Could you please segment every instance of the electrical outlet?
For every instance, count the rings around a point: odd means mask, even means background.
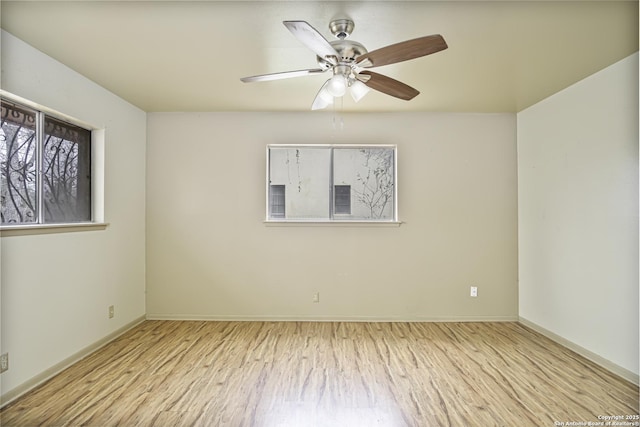
[[[319,303],[320,299],[319,294],[319,292],[317,292],[313,294],[313,302],[315,303]]]
[[[473,297],[477,297],[478,295],[478,288],[474,286],[471,286],[470,291],[470,296]]]
[[[8,353],[3,353],[5,354],[0,355],[0,373],[7,371],[9,367],[9,362]]]
[[[108,316],[109,318],[113,318],[114,316],[114,307],[112,304],[110,307],[109,305],[108,312]]]

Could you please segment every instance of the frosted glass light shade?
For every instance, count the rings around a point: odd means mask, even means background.
[[[347,82],[344,76],[339,74],[336,74],[329,80],[327,85],[327,89],[330,94],[335,97],[339,97],[343,96],[346,92],[347,86]]]
[[[311,108],[312,110],[323,109],[333,103],[329,102],[319,94],[314,100],[314,101]]]
[[[355,102],[357,102],[361,99],[369,92],[370,88],[360,81],[356,80],[351,84],[350,88],[350,92],[352,97]]]
[[[316,96],[314,100],[311,108],[312,110],[323,109],[332,104],[333,102],[333,96],[328,92],[327,87],[330,81],[330,79],[325,82]]]
[[[322,88],[318,94],[318,96],[322,98],[327,104],[332,104],[334,100],[332,95],[328,90],[326,86]]]

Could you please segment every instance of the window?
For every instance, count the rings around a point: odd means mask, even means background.
[[[267,219],[278,221],[358,221],[397,222],[396,171],[396,147],[387,145],[271,145],[267,147],[268,169]]]
[[[1,99],[0,156],[0,205],[1,225],[78,223],[92,221],[91,202],[91,131],[39,111],[3,98]]]

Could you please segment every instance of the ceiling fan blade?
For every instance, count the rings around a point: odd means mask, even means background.
[[[334,48],[318,31],[305,21],[283,21],[283,23],[297,39],[303,43],[320,57],[326,59],[330,59],[333,64],[337,63],[338,54]]]
[[[241,78],[241,81],[246,82],[267,81],[283,79],[303,76],[316,74],[320,74],[326,71],[325,69],[305,69],[307,70],[302,70],[283,72],[260,75],[245,77]]]
[[[357,65],[365,68],[376,67],[405,61],[417,58],[438,52],[448,47],[445,41],[441,35],[431,35],[398,43],[381,48],[360,56],[356,60]]]
[[[411,100],[421,92],[401,82],[386,76],[366,70],[359,73],[358,77],[363,76],[369,76],[360,79],[364,84],[373,89],[394,97],[405,100]]]

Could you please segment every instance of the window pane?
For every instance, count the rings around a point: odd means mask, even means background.
[[[349,218],[357,220],[395,220],[394,203],[394,178],[395,174],[394,167],[394,149],[386,147],[340,148],[335,147],[334,152],[334,182],[335,186],[344,185],[349,185],[353,194],[353,199]]]
[[[16,105],[3,100],[1,107],[0,154],[0,184],[1,224],[10,224],[32,223],[37,221],[36,205],[36,112]]]
[[[335,196],[334,205],[335,214],[351,214],[351,185],[334,185],[334,192]]]
[[[270,216],[273,218],[285,218],[285,185],[270,185]]]
[[[269,152],[269,185],[285,185],[285,210],[287,219],[329,219],[330,207],[330,171],[331,151],[325,148],[304,147],[292,148],[270,147]]]
[[[43,186],[44,208],[44,221],[48,223],[82,222],[91,220],[91,173],[90,169],[91,159],[91,131],[46,116],[43,155]]]

